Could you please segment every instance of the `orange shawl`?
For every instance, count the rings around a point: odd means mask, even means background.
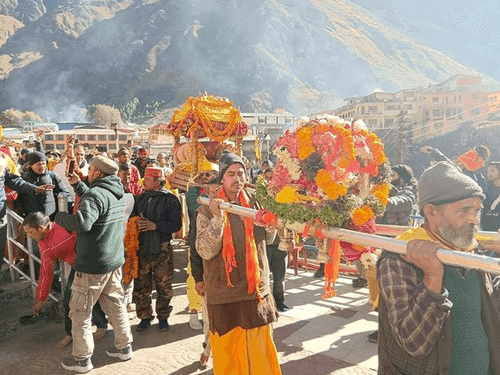
[[[260,271],[254,234],[254,226],[251,218],[243,217],[246,241],[245,240],[246,253],[246,269],[248,289],[248,294],[256,293],[258,299],[261,300],[259,292],[260,276]],[[222,256],[225,263],[225,268],[228,286],[232,286],[230,274],[237,265],[231,227],[227,211],[224,211],[224,225],[222,249]],[[241,206],[250,208],[250,201],[242,189],[238,195],[238,200]],[[223,188],[221,188],[218,193],[217,197],[222,199],[227,202],[228,199]]]

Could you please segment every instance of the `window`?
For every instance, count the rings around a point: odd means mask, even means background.
[[[65,139],[65,135],[63,134],[57,134],[56,136],[56,140],[60,140],[64,141]]]
[[[368,126],[371,127],[376,127],[378,123],[377,120],[373,119],[369,119],[367,123]]]
[[[387,110],[395,110],[397,109],[396,105],[387,105]]]
[[[394,119],[385,119],[384,122],[384,127],[392,127],[394,123]]]
[[[96,138],[95,135],[88,135],[88,139],[89,141],[93,141],[97,139]]]
[[[442,109],[434,109],[433,112],[433,117],[442,117],[444,114],[444,110]]]
[[[77,135],[77,139],[80,141],[84,141],[86,140],[86,136],[83,134],[79,134],[81,135]]]
[[[293,121],[293,119],[291,118],[285,118],[285,123],[288,124],[292,123]]]
[[[116,150],[116,144],[111,144],[107,147],[112,150]]]
[[[377,106],[369,106],[368,109],[368,111],[372,113],[376,113],[377,111]]]
[[[116,140],[116,136],[114,135],[108,135],[108,140],[113,141],[115,141]]]
[[[53,150],[54,148],[54,144],[46,144],[45,147],[46,150]],[[47,140],[47,137],[46,138]]]
[[[438,103],[439,102],[439,98],[437,97],[433,97],[432,100],[433,103]]]
[[[126,135],[120,135],[119,134],[118,139],[122,141],[123,140],[127,140],[127,139]]]
[[[57,144],[56,147],[58,150],[64,150],[65,148],[65,144]]]
[[[446,116],[447,118],[452,117],[454,117],[456,113],[456,111],[453,107],[452,109],[447,109],[446,112]]]
[[[105,138],[107,138],[105,134],[99,134],[98,136],[98,140],[103,141],[107,139]]]
[[[46,136],[45,134],[45,139],[48,140],[53,140],[54,138],[52,134],[47,134]]]

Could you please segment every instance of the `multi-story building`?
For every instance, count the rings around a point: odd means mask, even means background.
[[[475,122],[484,120],[489,111],[492,100],[489,96],[487,88],[483,86],[481,77],[457,75],[441,83],[430,85],[426,88],[406,89],[393,93],[375,92],[367,96],[346,98],[347,105],[330,112],[347,119],[362,119],[372,130],[389,129],[395,129],[400,117],[404,118],[408,126],[404,130],[406,138],[413,142],[418,142],[453,130],[467,121]]]

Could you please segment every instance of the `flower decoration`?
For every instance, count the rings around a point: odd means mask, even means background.
[[[135,216],[130,218],[127,223],[124,241],[125,253],[125,259],[123,281],[128,284],[132,279],[137,277],[138,269],[138,258],[136,253],[139,248],[139,230],[137,224],[138,219],[139,221],[139,216]]]
[[[312,119],[305,117],[301,118],[295,131],[288,131],[278,141],[274,151],[278,161],[270,183],[261,180],[256,187],[257,196],[262,205],[282,219],[292,222],[314,222],[341,227],[353,226],[362,227],[384,213],[388,201],[390,172],[382,143],[376,134],[369,131],[361,120],[351,123],[334,116],[325,115],[319,118]]]

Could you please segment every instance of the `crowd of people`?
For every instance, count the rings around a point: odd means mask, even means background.
[[[65,153],[45,152],[40,138],[32,151],[21,150],[16,166],[6,149],[0,155],[0,243],[6,243],[6,201],[24,218],[23,228],[41,260],[41,269],[35,270],[39,283],[33,313],[40,314],[55,279],[56,260],[61,259],[72,266],[64,292],[65,336],[56,346],[73,345],[72,355],[61,363],[65,369],[83,373],[91,370],[94,340],[104,336],[110,323],[114,331],[114,346],[105,350],[108,356],[128,360],[133,357],[133,337],[128,315],[134,304],[139,323],[135,328],[138,332],[150,329],[156,317],[161,333],[169,330],[174,269],[172,238],[182,227],[183,215],[180,199],[166,187],[166,177],[172,170],[166,154],[160,153],[152,159],[146,149],[140,147],[134,160],[130,149],[122,148],[114,156],[101,152],[90,155],[84,147],[69,140]],[[439,247],[473,253],[487,252],[475,238],[479,230],[496,231],[500,230],[500,162],[489,161],[489,154],[481,146],[465,159],[436,158],[418,180],[409,165],[392,165],[391,188],[385,214],[378,223],[408,226],[417,206],[424,225],[407,230],[397,238],[408,241],[406,256],[383,252],[377,264],[379,330],[369,335],[369,340],[379,344],[379,374],[500,374],[500,337],[494,329],[500,326],[499,285],[489,273],[444,265],[435,255]],[[284,283],[288,260],[287,249],[281,249],[278,228],[258,226],[252,219],[223,211],[219,206],[225,202],[256,209],[261,208],[251,187],[259,178],[270,179],[275,165],[267,159],[258,166],[231,152],[224,152],[217,163],[206,163],[185,193],[189,228],[189,256],[187,288],[191,328],[204,330],[205,338],[200,360],[204,366],[212,355],[215,374],[281,374],[271,328],[281,312],[287,311]],[[139,232],[138,273],[131,283],[124,283],[124,238],[128,219],[136,218]],[[366,286],[362,265],[358,265],[359,277],[353,280],[353,288]],[[209,205],[200,205],[197,199],[200,195],[209,198]],[[69,203],[65,210],[58,206],[58,196]],[[153,312],[153,287],[156,291],[156,304]],[[200,311],[204,325],[197,320]],[[92,334],[92,323],[98,329]],[[12,191],[15,199],[7,198]]]

